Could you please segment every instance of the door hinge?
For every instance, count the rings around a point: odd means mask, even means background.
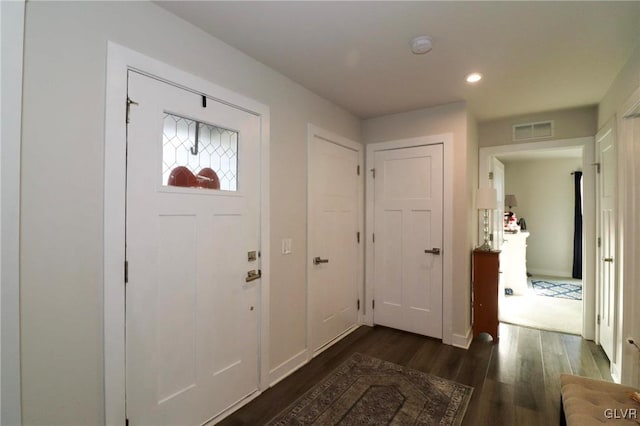
[[[375,233],[373,233],[372,236],[372,242],[375,243]]]
[[[359,177],[360,173],[360,165],[358,165],[357,168],[357,174]]]
[[[202,107],[205,108],[207,107],[207,99],[205,95],[202,95]]]
[[[601,317],[599,313],[597,316],[597,324],[600,325],[601,321]]]
[[[128,282],[128,261],[125,261],[124,264],[124,281],[126,285]]]
[[[597,240],[597,247],[600,248],[602,244],[602,240],[601,237],[598,237]]]
[[[357,309],[359,312],[360,308],[360,299],[357,299]]]
[[[360,241],[360,233],[358,230],[357,235],[357,242],[359,245]]]
[[[130,122],[130,108],[131,104],[135,105],[139,105],[140,104],[136,102],[131,99],[132,98],[127,97],[126,104],[126,124],[129,124]]]
[[[375,179],[376,174],[375,169],[376,168],[373,168],[369,170],[372,172],[372,177]]]
[[[493,172],[489,172],[489,179],[492,180],[493,180],[494,176],[494,173]]]
[[[125,426],[129,426],[129,420],[127,417],[125,420]]]
[[[591,163],[592,166],[596,166],[596,171],[599,175],[601,171],[601,163],[597,162],[595,163]]]
[[[372,309],[375,309],[375,300],[372,300]]]

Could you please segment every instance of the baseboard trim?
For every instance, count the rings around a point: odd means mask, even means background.
[[[528,268],[528,272],[533,275],[538,275],[554,277],[561,278],[566,278],[571,279],[571,272],[554,270],[537,269],[533,268]]]
[[[614,382],[620,384],[621,382],[621,378],[620,369],[619,369],[617,364],[613,363],[610,363],[610,371],[612,378]]]
[[[361,324],[355,324],[350,328],[345,331],[311,353],[311,358],[313,358],[340,341],[347,336],[356,330],[361,327]]]
[[[466,335],[454,334],[452,336],[452,343],[451,341],[452,346],[462,348],[466,350],[469,348],[473,339],[473,330],[471,327],[467,330]]]
[[[284,379],[304,365],[308,362],[310,358],[308,349],[304,349],[298,353],[274,368],[269,373],[269,386],[271,387]]]
[[[238,410],[262,394],[260,391],[256,390],[249,395],[237,402],[233,404],[211,419],[204,423],[204,426],[211,426],[216,424],[234,412]]]

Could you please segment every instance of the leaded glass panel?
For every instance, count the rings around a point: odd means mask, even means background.
[[[164,116],[163,137],[162,184],[167,186],[194,187],[232,191],[237,191],[238,161],[238,132],[167,113]]]

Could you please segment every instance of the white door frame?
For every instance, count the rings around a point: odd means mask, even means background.
[[[373,326],[373,313],[371,308],[374,297],[374,248],[372,237],[374,226],[374,179],[370,169],[375,163],[375,153],[379,151],[415,147],[427,145],[443,144],[443,244],[442,248],[443,268],[443,284],[442,343],[467,348],[468,344],[467,336],[453,334],[453,315],[454,311],[453,300],[453,198],[454,191],[453,182],[453,133],[433,135],[369,144],[366,147],[366,228],[365,232],[366,250],[365,302],[363,308],[363,320],[365,324]]]
[[[108,42],[107,51],[105,130],[104,219],[104,368],[105,394],[105,424],[120,426],[125,423],[125,297],[124,274],[125,247],[126,153],[126,125],[127,71],[132,69],[190,90],[197,88],[199,93],[261,117],[261,142],[260,146],[261,166],[261,201],[260,206],[262,275],[259,326],[259,355],[260,361],[259,390],[263,391],[268,387],[269,345],[269,282],[270,275],[269,228],[269,108],[261,103],[112,42]]]
[[[1,217],[0,222],[0,272],[0,322],[1,326],[0,353],[0,373],[1,379],[0,396],[0,424],[21,424],[21,372],[20,343],[20,192],[22,104],[23,58],[25,11],[25,0],[0,2],[1,39],[2,43],[1,56],[1,78],[2,94],[0,108],[2,110],[0,170],[1,193],[0,208]]]
[[[490,232],[493,237],[494,245],[498,247],[504,240],[504,226],[498,226],[504,218],[504,203],[499,203],[497,208],[492,216],[493,223]],[[494,174],[494,182],[492,182],[492,187],[495,187],[495,170],[496,166],[502,169],[502,188],[503,200],[506,190],[504,177],[504,163],[493,156],[491,170]],[[478,214],[478,226],[479,238],[478,242],[484,241],[480,239],[480,234],[483,229],[484,224],[482,215]]]
[[[596,301],[594,260],[596,259],[595,236],[595,190],[594,137],[577,138],[556,140],[486,147],[479,148],[479,187],[490,187],[489,174],[492,158],[496,156],[511,153],[531,151],[544,151],[574,147],[582,149],[583,193],[583,319],[582,336],[586,339],[593,340],[595,336],[596,322]]]
[[[358,230],[361,235],[361,242],[358,246],[358,266],[357,270],[358,292],[358,299],[364,301],[364,288],[363,284],[364,268],[364,248],[363,215],[364,201],[363,197],[364,181],[364,161],[363,148],[362,144],[351,140],[309,123],[307,129],[307,245],[306,249],[307,269],[307,333],[306,337],[307,357],[307,361],[334,344],[356,329],[354,328],[349,330],[322,347],[320,351],[314,354],[314,350],[311,346],[310,338],[312,325],[312,319],[310,314],[313,301],[310,296],[310,277],[314,266],[310,260],[311,224],[310,193],[311,187],[310,182],[311,146],[315,137],[325,140],[356,151],[358,156],[358,161],[361,171],[358,177],[358,205],[357,209],[358,225]],[[357,324],[362,324],[363,316],[363,303],[357,314]]]

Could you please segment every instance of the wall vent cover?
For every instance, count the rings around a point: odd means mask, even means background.
[[[536,122],[519,124],[513,125],[513,141],[518,141],[553,137],[554,129],[553,121],[551,119],[550,121]]]

